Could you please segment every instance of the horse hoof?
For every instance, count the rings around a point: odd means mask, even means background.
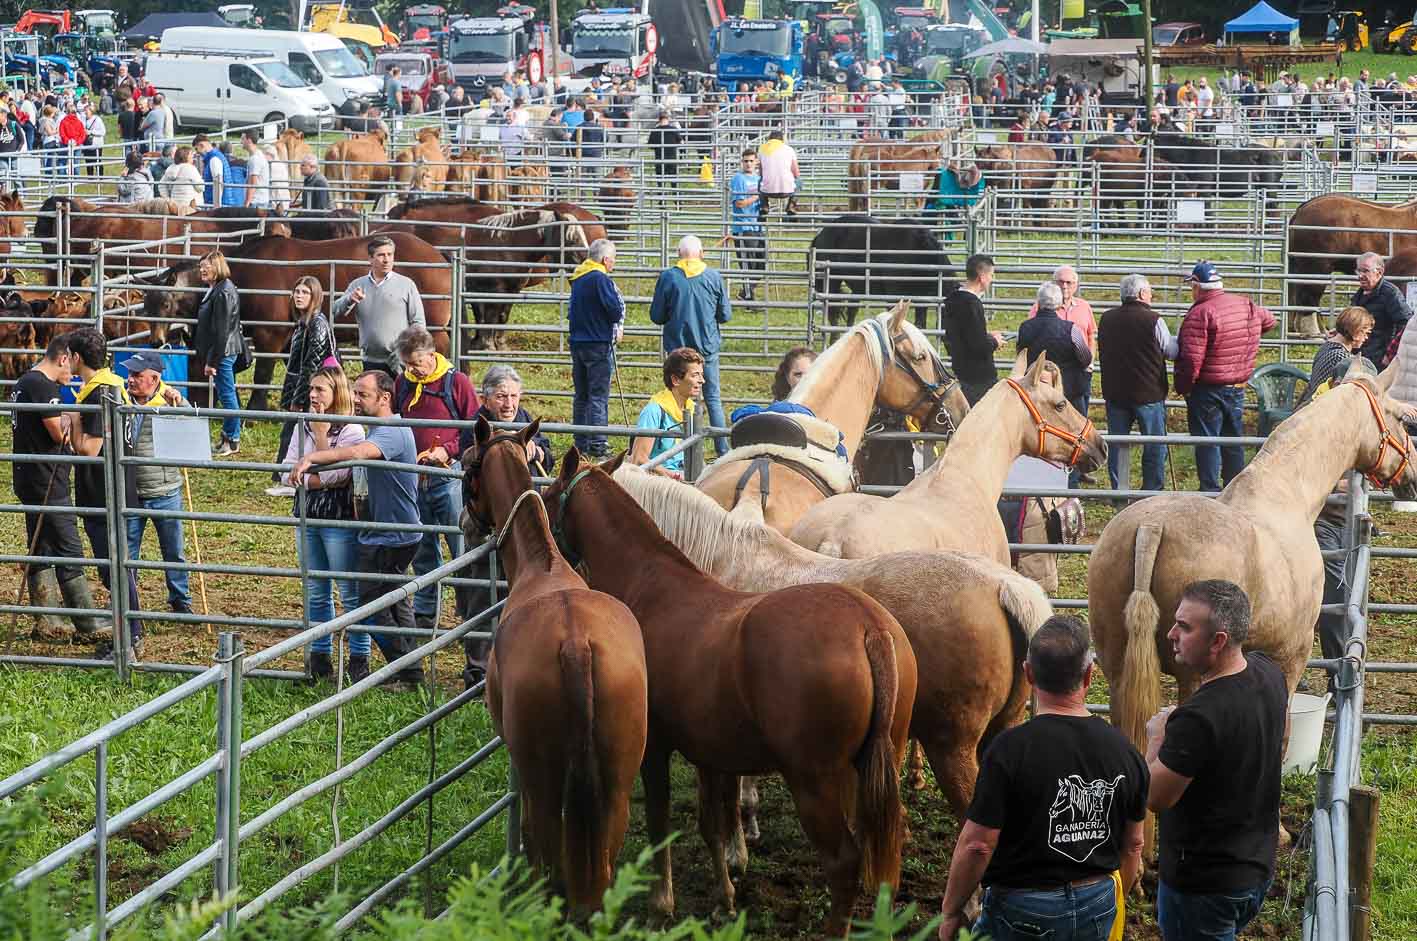
[[[918,791],[925,790],[927,783],[923,773],[913,773],[909,776],[908,785],[911,790]]]

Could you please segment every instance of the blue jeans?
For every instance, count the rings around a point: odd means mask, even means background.
[[[1129,435],[1135,423],[1142,435],[1162,435],[1166,434],[1164,401],[1130,406],[1107,404],[1106,411],[1108,433],[1114,435]],[[1142,490],[1159,491],[1164,489],[1165,444],[1147,444],[1142,446]],[[1112,446],[1108,454],[1108,471],[1112,489],[1118,489],[1123,476],[1121,465],[1122,451],[1121,446]]]
[[[1188,427],[1191,435],[1202,436],[1239,436],[1243,434],[1242,412],[1244,399],[1244,388],[1197,384],[1187,398]],[[1197,445],[1194,450],[1201,491],[1219,492],[1223,484],[1228,484],[1245,466],[1244,447],[1239,445]]]
[[[1162,880],[1158,886],[1156,914],[1163,941],[1231,941],[1258,915],[1269,887],[1269,882],[1251,889],[1212,894],[1195,894],[1178,892]]]
[[[357,531],[350,529],[322,527],[323,526],[307,525],[303,547],[306,568],[312,570],[355,572],[357,567]],[[312,626],[332,620],[335,616],[334,591],[337,584],[344,612],[352,611],[361,604],[357,583],[349,578],[311,577],[306,579],[305,594],[306,615]],[[368,632],[349,630],[348,635],[351,655],[367,657],[372,649]],[[330,654],[332,650],[332,635],[327,635],[311,642],[311,652]]]
[[[1050,941],[1107,941],[1116,912],[1114,884],[1110,878],[1083,887],[1033,891],[1000,891],[990,888],[984,894],[981,916],[973,926],[973,933],[1000,941],[1046,938]]]
[[[441,525],[458,526],[462,503],[460,481],[454,478],[430,477],[426,486],[420,485],[418,492],[418,509],[421,522],[430,526]],[[411,565],[416,576],[424,574],[443,564],[439,543],[440,533],[425,533],[418,545]],[[415,596],[414,611],[416,617],[432,617],[437,615],[440,585],[433,585],[419,591]],[[463,553],[463,538],[460,533],[441,535],[447,544],[451,559]],[[385,592],[392,586],[384,585]]]
[[[1088,408],[1091,394],[1085,390],[1080,396],[1067,398],[1069,402],[1085,419],[1088,415]],[[1082,471],[1075,465],[1068,469],[1068,487],[1076,489],[1081,484]]]
[[[607,343],[577,343],[570,346],[572,362],[574,395],[573,404],[573,423],[579,425],[608,425],[608,405],[612,375],[612,345]],[[574,437],[574,444],[584,455],[598,456],[608,452],[608,444],[605,435],[592,435],[577,433]]]
[[[727,427],[720,397],[719,353],[704,356],[702,398],[706,406],[710,426],[719,428]],[[716,453],[721,456],[728,450],[726,437],[717,437],[713,439]]]
[[[236,389],[234,366],[237,354],[231,354],[223,357],[217,365],[214,381],[215,389],[222,409],[238,409],[240,405]],[[230,417],[223,420],[222,425],[223,436],[233,442],[239,442],[241,431],[241,420],[236,417]]]
[[[158,518],[128,517],[126,521],[129,559],[140,559],[140,548],[146,524],[150,521],[157,533],[163,562],[185,563],[183,521],[175,518]],[[185,604],[190,605],[189,574],[184,570],[166,570],[165,575],[170,605]],[[146,509],[179,511],[184,509],[182,494],[179,490],[167,495],[140,499],[140,507]]]

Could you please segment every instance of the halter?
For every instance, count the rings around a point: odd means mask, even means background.
[[[552,527],[553,536],[562,555],[572,567],[579,567],[583,560],[581,556],[572,549],[565,537],[564,518],[571,493],[579,483],[591,473],[595,465],[588,465],[573,476],[559,495],[556,513]]]
[[[929,352],[937,375],[948,377],[949,381],[943,384],[926,380],[910,362],[902,360],[895,350],[895,343],[910,336],[904,331],[891,337],[879,320],[873,318],[865,322],[872,327],[880,348],[882,363],[882,369],[877,389],[878,393],[885,380],[887,369],[893,367],[905,372],[921,390],[919,396],[902,411],[907,415],[928,400],[935,409],[934,424],[943,429],[945,434],[952,434],[956,430],[954,422],[944,402],[960,384],[940,359],[931,345]]]
[[[517,441],[520,445],[520,440],[515,432],[502,432],[492,436],[484,445],[480,446],[477,457],[464,465],[464,480],[478,480],[485,457],[495,445],[509,441]],[[477,514],[475,507],[469,505],[466,509],[470,517],[476,521],[485,533],[497,532],[497,528],[493,522]],[[510,523],[521,500],[525,498],[526,494],[535,491],[527,491],[520,496],[504,526],[504,530]],[[504,533],[498,536],[497,546],[500,547]]]
[[[523,492],[514,503],[504,522],[502,529],[497,534],[495,545],[499,552],[510,531],[518,510],[530,497],[540,501],[540,494],[533,489]]]
[[[1080,433],[1074,433],[1049,423],[1043,416],[1027,391],[1014,378],[1006,378],[1005,382],[1015,391],[1028,411],[1037,428],[1038,434],[1038,443],[1037,450],[1041,460],[1044,452],[1046,437],[1051,434],[1072,445],[1073,450],[1064,466],[1071,468],[1076,466],[1083,453],[1085,437],[1094,430],[1093,422],[1084,415],[1085,423]]]
[[[1408,447],[1409,440],[1400,439],[1388,428],[1384,415],[1375,395],[1363,382],[1357,382],[1358,387],[1363,391],[1378,426],[1380,437],[1378,453],[1371,467],[1362,472],[1367,480],[1376,488],[1390,490],[1401,478],[1408,467],[1410,459]],[[1394,473],[1385,479],[1379,476],[1379,471],[1389,447],[1398,452],[1403,457]]]

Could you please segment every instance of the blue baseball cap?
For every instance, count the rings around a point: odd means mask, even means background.
[[[161,354],[154,350],[143,350],[135,353],[126,360],[124,364],[129,374],[149,370],[162,373],[164,369],[164,364]]]
[[[1196,264],[1190,274],[1183,279],[1183,283],[1195,283],[1204,287],[1219,287],[1222,282],[1221,274],[1213,263],[1205,260]]]

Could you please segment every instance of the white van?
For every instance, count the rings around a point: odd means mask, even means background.
[[[356,105],[382,100],[382,82],[360,63],[337,37],[325,33],[254,29],[239,29],[196,27],[174,27],[163,31],[159,47],[165,52],[215,52],[273,56],[322,91],[336,109],[342,109],[351,98]]]
[[[324,94],[276,58],[213,53],[153,53],[146,58],[145,77],[167,99],[179,127],[217,127],[282,122],[309,134],[334,127],[336,116],[333,107]]]

